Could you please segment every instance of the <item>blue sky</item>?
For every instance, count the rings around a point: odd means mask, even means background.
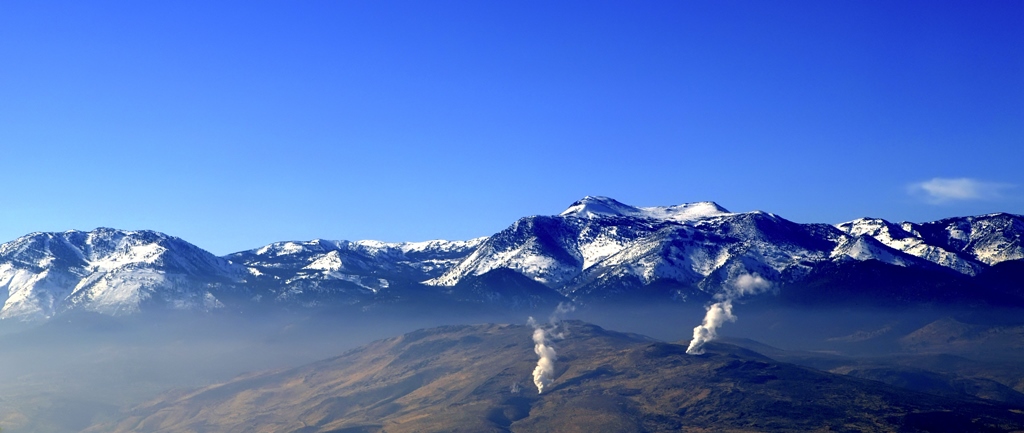
[[[712,200],[733,211],[766,210],[798,222],[836,223],[863,216],[916,221],[1000,211],[1024,214],[1024,3],[1016,1],[968,2],[680,2],[307,1],[303,2],[54,2],[7,1],[0,3],[0,182],[0,242],[32,232],[108,227],[160,230],[222,255],[275,241],[319,238],[386,240],[464,239],[496,233],[521,216],[558,213],[582,195],[607,195],[629,204],[645,206]]]

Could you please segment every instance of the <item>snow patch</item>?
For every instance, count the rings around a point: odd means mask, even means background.
[[[338,271],[344,268],[343,263],[339,254],[338,251],[332,251],[314,260],[311,264],[309,264],[302,269],[318,270],[332,272]]]

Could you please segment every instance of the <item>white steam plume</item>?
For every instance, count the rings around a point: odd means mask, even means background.
[[[532,336],[535,346],[535,353],[540,357],[533,373],[534,382],[539,393],[543,393],[544,389],[554,381],[555,363],[557,359],[557,354],[550,342],[551,338],[564,339],[564,332],[555,332],[565,314],[575,309],[572,305],[560,303],[549,319],[549,323],[546,327],[539,324],[530,316],[527,323],[534,328]]]
[[[717,329],[727,321],[735,321],[736,317],[732,313],[732,306],[731,299],[713,304],[707,308],[707,312],[700,326],[695,327],[693,333],[693,337],[686,352],[688,354],[697,355],[704,354],[703,345],[717,337]]]
[[[533,373],[534,382],[538,390],[538,393],[543,393],[545,387],[552,383],[554,372],[554,363],[557,359],[557,355],[553,347],[547,344],[547,332],[542,328],[537,327],[534,331],[533,336],[533,340],[535,344],[535,353],[540,357]]]
[[[770,282],[756,274],[743,274],[738,277],[720,293],[715,295],[715,299],[720,301],[709,306],[701,325],[694,328],[693,337],[685,353],[693,355],[699,355],[704,353],[703,345],[717,337],[717,329],[727,321],[731,322],[736,321],[736,316],[732,312],[732,303],[733,299],[762,292],[770,288]]]
[[[738,297],[760,293],[765,291],[770,288],[771,284],[769,281],[756,274],[743,274],[735,279],[731,286],[731,290],[726,291],[725,299],[734,299]]]

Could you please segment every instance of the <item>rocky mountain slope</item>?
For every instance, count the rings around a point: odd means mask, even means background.
[[[35,233],[0,245],[0,318],[26,320],[44,319],[75,309],[127,315],[150,307],[205,310],[259,306],[376,305],[384,303],[474,303],[514,308],[570,300],[581,302],[670,300],[704,302],[728,289],[742,275],[754,273],[772,284],[769,292],[793,302],[847,302],[851,299],[906,303],[1024,303],[1024,293],[1015,282],[1024,276],[1024,216],[1002,213],[921,223],[893,223],[879,219],[864,218],[836,225],[796,223],[762,211],[733,213],[714,203],[704,202],[662,207],[633,207],[606,197],[584,197],[558,215],[524,217],[492,236],[470,240],[402,243],[331,241],[281,242],[219,258],[180,239],[152,231],[128,231],[100,228],[91,232]]]

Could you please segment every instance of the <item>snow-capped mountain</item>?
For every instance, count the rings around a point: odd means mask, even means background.
[[[830,259],[844,236],[838,229],[824,225],[801,225],[764,212],[732,213],[711,201],[667,207],[635,208],[606,197],[588,197],[576,202],[559,215],[526,217],[484,242],[475,252],[444,275],[426,284],[452,286],[469,275],[481,275],[498,268],[512,269],[570,297],[602,295],[606,292],[620,292],[657,283],[671,283],[677,286],[721,285],[720,283],[743,273],[755,273],[777,280],[785,273],[797,275],[814,263]]]
[[[613,263],[632,262],[628,265],[649,281],[657,276],[655,263],[651,260],[638,260],[652,249],[651,241],[664,241],[689,222],[707,218],[733,215],[715,203],[706,202],[667,207],[636,208],[605,197],[587,197],[572,204],[567,210],[556,216],[535,216],[522,218],[507,229],[490,237],[471,255],[442,276],[426,282],[431,285],[452,286],[468,275],[481,275],[498,268],[511,269],[551,288],[571,292],[570,283],[579,278],[584,271],[592,271],[606,267]]]
[[[144,303],[163,303],[173,308],[190,309],[216,309],[222,305],[211,290],[234,281],[240,272],[236,266],[178,238],[151,231],[129,231],[99,228],[90,232],[70,231],[59,233],[33,233],[0,246],[0,297],[3,301],[0,318],[44,319],[69,309],[81,309],[114,315],[137,312]]]
[[[1021,239],[1024,234],[1024,216],[1005,213],[998,213],[981,216],[950,218],[924,224],[902,223],[902,227],[931,244],[963,254],[988,266],[1007,261],[1024,259],[1024,244]]]
[[[316,240],[305,242],[278,242],[256,249],[227,255],[227,259],[245,267],[247,274],[246,283],[259,287],[276,301],[296,301],[307,304],[330,302],[357,302],[378,294],[396,284],[414,284],[440,275],[477,247],[485,238],[466,241],[452,241],[436,240],[423,242],[389,243],[374,241],[342,241]]]
[[[894,224],[881,219],[863,218],[837,225],[838,228],[856,239],[873,239],[887,247],[937,264],[967,275],[975,275],[987,266],[979,262],[968,254],[948,250],[939,245],[931,244],[924,239],[917,233],[909,231],[903,227],[913,230],[911,223]],[[868,257],[877,257],[887,253],[887,249],[875,247],[875,253],[870,253]],[[892,263],[898,259],[886,261]]]
[[[470,252],[483,240],[388,243],[373,241],[335,241],[279,242],[256,249],[218,257],[178,238],[151,231],[130,231],[99,228],[90,232],[34,233],[0,245],[0,317],[27,320],[46,319],[66,311],[81,310],[117,315],[137,313],[147,306],[188,310],[210,310],[247,302],[309,305],[374,301],[381,291],[400,285],[414,284],[438,276]]]
[[[612,216],[641,218],[682,222],[713,216],[729,215],[729,211],[713,202],[699,202],[663,207],[644,207],[640,208],[627,205],[607,197],[593,197],[589,196],[574,203],[559,215],[563,217],[592,218],[598,218]]]
[[[649,293],[637,289],[652,287],[668,289],[670,296],[715,295],[741,274],[756,274],[781,285],[802,281],[825,264],[872,261],[894,266],[932,271],[944,269],[972,277],[995,263],[1022,258],[1021,234],[1024,230],[1021,216],[1003,214],[951,219],[926,224],[895,224],[877,219],[861,219],[833,226],[822,224],[799,224],[762,211],[733,213],[710,201],[673,206],[638,208],[604,197],[584,197],[558,215],[525,217],[482,243],[475,252],[441,276],[425,283],[438,286],[455,286],[465,278],[483,275],[498,269],[510,269],[573,299],[601,298],[616,294]]]
[[[248,305],[369,305],[385,302],[471,302],[518,306],[569,299],[586,303],[606,299],[706,300],[727,290],[744,274],[755,274],[771,284],[773,292],[819,300],[845,289],[906,301],[962,299],[988,296],[988,289],[973,290],[973,283],[999,286],[999,299],[1024,299],[1016,279],[1019,267],[996,265],[1024,263],[1024,216],[1003,213],[920,223],[892,223],[878,218],[863,218],[836,225],[796,223],[763,211],[731,212],[710,201],[662,207],[634,207],[606,197],[584,197],[557,215],[523,217],[495,235],[464,241],[435,241],[403,243],[319,240],[277,243],[219,258],[180,239],[153,231],[127,231],[101,228],[90,232],[34,233],[0,245],[0,318],[43,319],[75,309],[115,315],[133,313],[151,307],[197,310],[244,308]],[[959,297],[930,295],[950,280]]]

